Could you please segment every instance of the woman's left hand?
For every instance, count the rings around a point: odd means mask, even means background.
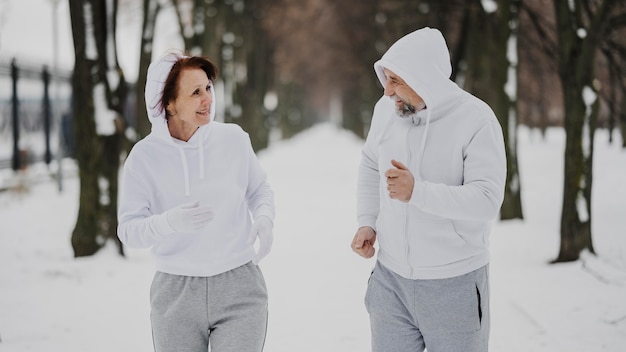
[[[249,237],[249,243],[254,244],[258,235],[259,241],[259,246],[256,257],[253,261],[255,265],[257,264],[270,252],[273,241],[273,223],[267,216],[261,216],[257,219],[256,219],[251,229]]]

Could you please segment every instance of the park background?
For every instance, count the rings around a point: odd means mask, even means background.
[[[80,220],[79,209],[96,203],[95,213],[108,214],[115,202],[102,202],[115,187],[104,187],[99,199],[82,195],[93,183],[86,174],[110,174],[109,185],[115,184],[117,162],[92,171],[85,167],[84,159],[121,160],[134,141],[144,134],[138,96],[143,48],[150,48],[150,58],[173,48],[218,55],[224,78],[218,85],[219,116],[248,130],[276,193],[278,212],[273,253],[261,263],[270,289],[270,325],[266,350],[368,350],[369,340],[367,317],[362,303],[366,280],[374,263],[352,255],[348,245],[355,229],[354,211],[356,167],[371,108],[380,91],[370,65],[396,38],[426,24],[442,28],[449,41],[457,82],[498,108],[507,97],[502,121],[515,174],[509,180],[510,199],[518,198],[519,207],[495,222],[492,237],[492,351],[620,351],[626,342],[626,223],[625,156],[620,107],[624,100],[624,5],[614,1],[571,1],[578,22],[571,45],[581,51],[594,29],[594,16],[606,15],[591,66],[584,66],[593,76],[571,99],[562,83],[563,55],[554,17],[560,8],[550,1],[377,1],[373,2],[283,1],[182,1],[119,1],[115,18],[98,7],[91,19],[117,20],[116,41],[116,60],[95,50],[86,54],[107,58],[99,69],[104,68],[105,84],[108,96],[97,89],[79,101],[93,99],[95,111],[75,103],[77,92],[70,78],[83,71],[76,65],[68,3],[86,8],[114,2],[84,1],[0,0],[0,54],[1,160],[0,190],[0,349],[9,351],[50,350],[68,351],[151,350],[147,294],[153,269],[148,253],[121,248],[111,232]],[[564,255],[563,209],[572,206],[576,211],[572,228],[587,228],[593,244],[575,250],[575,259]],[[44,65],[52,71],[51,158],[46,160],[42,113],[42,84],[36,71]],[[15,165],[10,70],[12,61],[23,73],[18,85],[21,135]],[[142,23],[146,12],[155,14],[152,45],[142,44]],[[575,185],[574,204],[566,198],[568,181],[579,176],[594,181]],[[569,156],[581,153],[582,175],[568,170]],[[255,33],[266,35],[273,48],[251,46]],[[69,117],[75,126],[69,133],[62,134],[62,117]],[[79,245],[88,234],[94,242],[86,250]],[[579,140],[580,150],[569,149],[568,139]],[[260,85],[259,75],[251,76],[255,71],[272,78]],[[83,34],[99,32],[84,22]],[[116,147],[98,156],[101,145]],[[206,17],[191,16],[202,6]],[[517,9],[518,18],[501,9]],[[505,43],[504,51],[488,43]],[[218,47],[206,32],[220,39]],[[97,126],[79,125],[93,119]],[[587,57],[580,51],[572,58]]]

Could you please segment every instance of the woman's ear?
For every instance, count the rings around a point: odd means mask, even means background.
[[[171,103],[167,103],[169,104],[166,107],[166,115],[170,116],[174,116],[176,112],[174,108],[173,108]]]

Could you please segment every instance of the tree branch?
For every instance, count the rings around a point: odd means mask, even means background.
[[[617,30],[623,27],[626,27],[626,13],[625,13],[620,14],[620,15],[609,18],[607,22],[608,22],[608,27],[613,31]]]
[[[556,57],[556,51],[557,43],[551,40],[549,33],[553,31],[547,29],[546,26],[545,21],[541,19],[535,11],[529,7],[523,1],[519,1],[519,14],[521,15],[523,11],[528,14],[529,18],[537,31],[542,39],[538,42],[547,55],[554,58]]]

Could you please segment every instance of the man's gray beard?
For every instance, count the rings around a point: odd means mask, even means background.
[[[417,112],[417,109],[413,106],[403,101],[403,102],[402,106],[398,107],[396,107],[396,114],[402,118],[407,118],[415,116]]]

